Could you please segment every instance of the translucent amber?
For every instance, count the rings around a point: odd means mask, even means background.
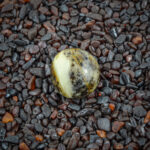
[[[72,49],[66,49],[58,53],[55,57],[52,63],[52,73],[53,79],[52,79],[54,84],[57,88],[60,93],[64,96],[68,98],[79,98],[87,96],[89,94],[95,90],[99,82],[100,71],[99,70],[99,65],[97,62],[96,58],[89,53],[83,50],[79,49],[75,49],[71,48]]]

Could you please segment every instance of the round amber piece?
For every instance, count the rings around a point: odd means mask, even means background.
[[[89,94],[94,91],[97,86],[99,82],[100,71],[99,70],[99,65],[97,62],[96,58],[94,57],[89,53],[85,51],[84,50],[71,48],[72,49],[66,49],[58,53],[55,57],[52,63],[52,79],[54,84],[57,88],[60,93],[64,96],[68,98],[79,98],[87,96]]]

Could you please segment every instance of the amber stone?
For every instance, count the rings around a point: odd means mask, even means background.
[[[89,52],[79,49],[76,49],[72,48],[70,49],[66,49],[58,53],[55,57],[52,63],[52,79],[54,84],[57,88],[60,93],[64,96],[68,98],[79,98],[87,96],[89,94],[95,90],[99,82],[100,72],[99,65],[95,57],[90,54]]]

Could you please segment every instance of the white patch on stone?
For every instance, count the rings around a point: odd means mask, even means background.
[[[64,55],[65,54],[61,52],[54,60],[54,66],[55,70],[58,80],[58,81],[62,88],[61,90],[65,93],[66,93],[67,97],[70,97],[71,99],[73,91],[72,90],[72,86],[69,74],[71,67],[71,61]]]

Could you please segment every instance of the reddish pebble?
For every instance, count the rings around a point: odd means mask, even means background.
[[[94,23],[95,25],[95,20],[91,20],[93,21],[90,21],[86,23],[86,27],[87,29],[93,27]],[[99,42],[98,40],[97,42]]]
[[[48,99],[44,93],[43,94],[42,92],[41,97],[44,101],[46,103],[48,103]]]
[[[2,119],[3,124],[4,123],[13,122],[14,118],[13,117],[10,113],[6,112]]]
[[[106,132],[102,130],[97,130],[96,132],[98,136],[102,138],[106,138]]]
[[[49,32],[55,32],[55,27],[48,21],[43,24],[43,25],[48,31]]]
[[[120,150],[124,149],[124,146],[120,143],[115,143],[114,145],[114,149],[116,150]]]
[[[24,25],[25,28],[31,28],[33,23],[32,21],[26,21]]]
[[[38,99],[35,101],[35,105],[38,106],[42,106],[42,103],[40,99]]]
[[[65,20],[69,20],[70,18],[69,14],[67,13],[63,13],[62,18]]]
[[[32,76],[28,83],[28,89],[30,90],[34,90],[35,88],[35,81],[36,77],[34,76]]]
[[[28,53],[26,53],[24,57],[24,58],[26,62],[30,60],[31,59],[31,55]]]
[[[12,34],[12,31],[8,29],[3,30],[1,31],[2,33],[3,34],[8,37]]]
[[[43,136],[41,135],[36,135],[35,137],[36,141],[42,142],[43,140]]]
[[[114,84],[119,84],[119,77],[115,75],[113,75],[113,79],[112,77],[111,82]]]
[[[2,18],[0,18],[0,25],[2,22]]]
[[[123,122],[119,121],[115,121],[113,122],[112,131],[116,133],[126,124]]]
[[[66,110],[67,108],[67,104],[62,104],[58,106],[59,109]]]
[[[50,117],[52,119],[56,119],[58,112],[57,110],[54,110]]]
[[[57,128],[56,131],[59,136],[62,136],[65,132],[65,130],[61,128]]]
[[[141,43],[142,43],[142,37],[141,36],[137,36],[133,38],[132,41],[135,45],[137,45]]]
[[[148,111],[146,116],[144,120],[144,122],[145,124],[149,122],[150,122],[150,111]]]
[[[81,8],[81,13],[86,14],[88,13],[88,9],[86,7],[82,7],[84,8]]]
[[[26,143],[23,142],[19,144],[19,149],[22,150],[30,150],[28,146],[27,147]]]
[[[50,15],[50,13],[48,9],[49,8],[44,7],[40,7],[39,10],[39,12],[45,15]]]
[[[54,6],[51,6],[51,12],[54,16],[58,16],[58,8]]]
[[[102,93],[100,92],[99,91],[98,96],[102,96]]]
[[[13,96],[13,100],[17,102],[18,102],[18,97],[17,96]]]
[[[116,110],[115,109],[115,104],[111,103],[110,102],[109,107],[111,110],[112,111]]]

